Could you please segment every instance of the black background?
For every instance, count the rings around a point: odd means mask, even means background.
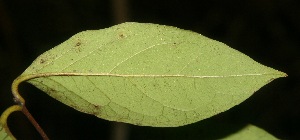
[[[199,0],[195,1],[181,0],[129,0],[125,2],[121,0],[32,0],[0,0],[0,113],[13,104],[10,88],[12,81],[26,69],[36,57],[45,51],[59,44],[80,31],[106,28],[124,21],[147,22],[175,26],[180,28],[194,31],[216,40],[223,42],[235,49],[240,51],[261,63],[287,73],[288,77],[275,80],[258,91],[246,101],[226,112],[200,122],[177,128],[164,128],[142,127],[115,123],[100,119],[93,116],[81,113],[57,101],[34,87],[26,83],[21,85],[20,91],[26,100],[26,106],[44,129],[51,139],[116,139],[119,134],[124,140],[153,139],[159,140],[166,139],[215,139],[234,132],[249,123],[259,126],[280,139],[300,139],[300,93],[300,61],[299,48],[300,40],[299,36],[300,30],[300,5],[298,0],[245,0],[219,1],[213,0],[207,1]],[[8,120],[12,132],[19,139],[41,139],[36,131],[21,113],[14,113]],[[122,130],[120,134],[117,130]]]

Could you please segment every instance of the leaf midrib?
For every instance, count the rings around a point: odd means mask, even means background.
[[[234,77],[253,76],[254,76],[275,75],[273,76],[278,75],[278,77],[284,77],[285,75],[278,71],[278,73],[264,73],[242,74],[224,75],[187,75],[173,74],[168,75],[150,74],[121,74],[103,73],[81,73],[69,72],[51,73],[52,72],[46,73],[41,73],[35,74],[23,75],[17,79],[22,79],[22,81],[30,80],[30,79],[43,77],[60,76],[102,76],[121,77],[156,77],[160,78],[169,77],[174,77],[193,78],[225,78]]]

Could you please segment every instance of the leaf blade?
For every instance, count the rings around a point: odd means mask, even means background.
[[[5,130],[0,123],[0,139],[3,140],[13,140],[15,139],[11,137]]]
[[[235,140],[246,139],[244,138],[251,140],[275,140],[279,139],[270,134],[264,130],[254,125],[249,124],[239,131],[224,138],[222,139],[227,140]]]
[[[247,56],[221,43],[192,32],[172,27],[153,24],[126,23],[96,31],[88,31],[77,34],[65,42],[38,57],[33,63],[21,76],[32,75],[28,82],[36,86],[58,100],[80,111],[95,115],[108,120],[125,122],[139,125],[162,126],[178,126],[192,123],[222,112],[243,101],[261,87],[276,78],[285,76],[285,74],[256,62]]]

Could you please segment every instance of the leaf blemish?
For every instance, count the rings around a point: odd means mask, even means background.
[[[82,46],[81,48],[82,44],[80,40],[78,40],[74,47],[74,48],[77,53],[82,51]]]
[[[44,59],[40,59],[40,64],[42,64],[46,62],[46,60]]]
[[[98,109],[99,108],[101,107],[98,105],[94,105],[94,107]]]
[[[80,46],[81,44],[81,42],[77,42],[76,45],[76,46]]]
[[[118,34],[118,38],[121,39],[127,38],[126,37],[126,36],[123,32],[119,32]]]

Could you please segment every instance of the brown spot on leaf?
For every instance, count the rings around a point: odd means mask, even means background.
[[[41,60],[40,58],[40,64],[42,64],[46,62],[46,60],[42,58]]]
[[[56,90],[51,88],[49,91],[49,92],[53,93],[58,91]]]
[[[82,51],[82,44],[81,40],[78,39],[74,47],[74,48],[77,53]]]
[[[124,38],[125,37],[124,34],[119,34],[119,35],[120,38]]]
[[[95,108],[98,109],[101,107],[98,105],[94,105]]]
[[[121,39],[122,39],[126,38],[126,34],[123,33],[125,32],[119,32],[118,34],[118,38]]]
[[[76,45],[76,46],[80,46],[81,44],[81,42],[77,42]]]
[[[94,108],[92,113],[90,113],[96,116],[99,114],[99,110],[101,106],[92,104],[92,105]]]

